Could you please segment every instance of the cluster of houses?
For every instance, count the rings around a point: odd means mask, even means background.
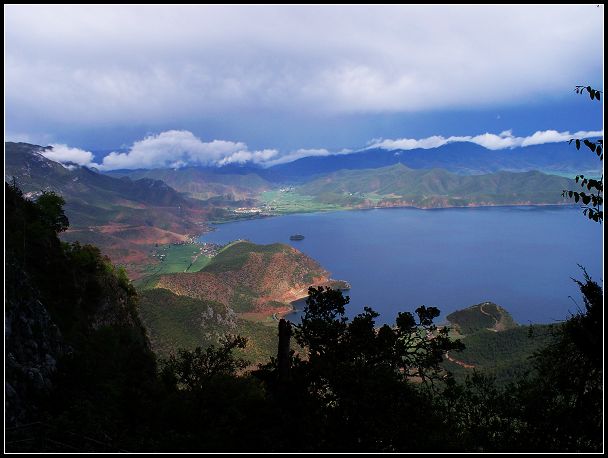
[[[276,208],[266,205],[268,204],[262,204],[261,207],[241,207],[233,209],[234,214],[245,215],[270,216],[271,214],[270,212]]]
[[[201,246],[200,254],[204,256],[210,257],[214,257],[219,251],[223,246],[223,245],[216,244],[212,243],[204,243],[202,247]]]
[[[262,213],[262,209],[258,207],[240,207],[233,209],[234,213],[243,214],[257,214]]]

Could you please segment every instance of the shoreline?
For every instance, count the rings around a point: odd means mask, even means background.
[[[261,319],[258,321],[264,321],[269,318],[277,322],[285,316],[298,311],[293,304],[296,302],[308,298],[308,287],[299,294],[294,294],[293,298],[288,302],[283,302],[284,306],[279,308],[273,308],[265,310],[263,309],[256,312],[246,312],[240,315],[254,318],[258,315]],[[335,289],[339,289],[342,291],[349,291],[351,287],[350,283],[346,281],[329,279],[328,281],[309,286],[329,286]],[[335,288],[335,283],[345,285],[345,288]]]
[[[410,205],[379,206],[359,207],[346,207],[338,209],[317,210],[309,211],[298,211],[281,213],[264,215],[254,215],[251,217],[245,217],[232,220],[218,221],[206,221],[204,222],[212,226],[208,226],[208,230],[202,232],[194,238],[195,243],[206,243],[198,241],[201,237],[216,230],[214,226],[219,225],[247,221],[293,215],[312,214],[347,211],[363,211],[393,209],[408,209],[429,211],[436,210],[465,209],[501,208],[522,207],[555,207],[559,208],[580,207],[580,205],[575,203],[516,203],[512,204],[488,204],[455,206],[421,207]]]
[[[294,303],[303,299],[306,299],[308,296],[307,292],[301,294],[288,303],[289,309],[287,310],[279,310],[271,314],[271,317],[276,321],[280,321],[276,317],[283,318],[289,314],[300,311],[295,308]],[[328,286],[333,288],[331,289],[338,289],[341,291],[350,291],[351,287],[350,282],[343,280],[335,280],[331,279],[324,284],[312,285],[310,286]],[[337,288],[330,283],[342,283],[347,287],[341,288]]]

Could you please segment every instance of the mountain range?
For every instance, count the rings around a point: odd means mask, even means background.
[[[157,169],[129,171],[125,170],[107,172],[107,175],[114,177],[128,177],[132,179],[148,179],[161,180],[176,190],[194,198],[203,200],[218,196],[231,196],[233,200],[245,200],[258,193],[271,189],[275,185],[260,176],[255,169],[234,170],[212,167],[185,167],[178,169]]]
[[[390,151],[379,149],[335,156],[309,157],[268,168],[235,164],[222,167],[185,167],[177,169],[119,170],[106,173],[74,164],[61,164],[43,156],[51,148],[30,144],[5,142],[5,182],[16,181],[27,197],[34,198],[43,191],[53,191],[63,196],[71,228],[61,236],[64,240],[95,244],[115,262],[125,265],[134,278],[139,278],[143,264],[158,263],[149,255],[156,244],[182,243],[205,231],[207,222],[247,218],[252,213],[274,214],[331,209],[407,206],[426,208],[464,206],[568,203],[560,196],[563,189],[575,189],[573,180],[531,169],[552,170],[571,175],[589,170],[599,174],[597,158],[567,145],[551,144],[508,150],[492,151],[470,143],[454,143],[430,150]]]
[[[289,163],[277,165],[259,172],[265,179],[273,181],[289,181],[300,182],[307,181],[311,178],[344,169],[354,170],[384,167],[401,163],[412,169],[426,169],[441,168],[457,174],[485,174],[500,171],[527,172],[536,170],[551,174],[556,174],[574,177],[578,173],[601,175],[602,166],[596,156],[587,151],[578,150],[566,142],[537,145],[498,150],[491,150],[469,142],[447,144],[433,149],[391,150],[373,148],[348,154],[313,157],[305,157]]]
[[[65,240],[96,244],[114,260],[136,265],[147,260],[147,246],[156,243],[186,242],[188,234],[195,234],[201,231],[200,222],[205,220],[204,213],[209,210],[200,200],[190,199],[161,181],[147,178],[132,180],[127,177],[115,178],[78,165],[64,165],[48,159],[42,154],[47,148],[35,145],[6,142],[5,147],[5,181],[10,182],[14,180],[27,197],[34,198],[43,191],[54,191],[66,200],[65,210],[70,222],[70,229],[62,236]]]
[[[304,184],[296,188],[297,192],[304,195],[315,196],[320,201],[326,203],[344,202],[348,198],[353,205],[435,207],[516,204],[556,204],[566,202],[561,196],[561,190],[571,187],[573,180],[536,171],[524,172],[501,172],[479,175],[461,175],[449,172],[443,169],[411,169],[399,163],[392,166],[373,169],[353,170],[343,170],[326,175]]]

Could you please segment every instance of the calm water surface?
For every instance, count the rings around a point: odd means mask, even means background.
[[[582,264],[595,280],[601,284],[603,247],[602,226],[586,219],[578,207],[492,207],[484,208],[421,210],[415,209],[382,209],[291,215],[216,225],[216,231],[202,236],[200,241],[222,243],[242,238],[261,244],[280,242],[292,245],[316,260],[336,278],[349,281],[352,286],[347,314],[352,317],[368,305],[380,313],[378,323],[392,323],[398,311],[414,311],[419,305],[438,306],[442,312],[440,320],[452,311],[485,301],[492,301],[506,308],[519,323],[547,323],[566,318],[569,312],[576,312],[578,303],[583,308],[580,292],[570,277],[581,279],[583,274],[576,264]],[[301,241],[290,241],[289,236],[296,233],[303,234],[305,239]],[[297,320],[297,313],[289,318]]]

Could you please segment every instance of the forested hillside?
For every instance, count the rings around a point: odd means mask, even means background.
[[[411,169],[400,163],[393,166],[375,169],[355,170],[343,170],[316,179],[297,188],[299,194],[315,196],[317,200],[326,203],[339,203],[340,198],[344,202],[353,205],[382,205],[428,207],[530,204],[556,204],[566,202],[561,196],[561,190],[572,188],[573,180],[536,172],[517,173],[511,172],[500,172],[482,175],[458,175],[442,169],[421,170]]]

